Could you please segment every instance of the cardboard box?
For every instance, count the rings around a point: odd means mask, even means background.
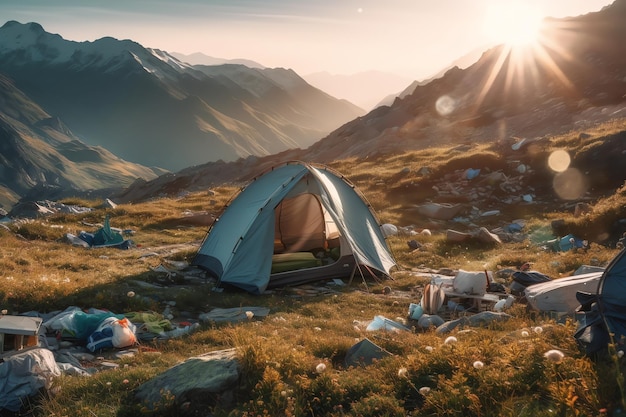
[[[39,345],[39,332],[43,319],[38,317],[19,316],[9,315],[0,315],[0,356],[6,353],[21,350],[25,348]]]

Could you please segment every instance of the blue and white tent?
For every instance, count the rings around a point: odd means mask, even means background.
[[[375,214],[367,202],[349,181],[329,168],[300,162],[292,162],[274,168],[255,178],[235,197],[211,227],[192,263],[201,268],[221,283],[238,287],[252,293],[261,293],[269,288],[299,284],[327,279],[351,277],[358,270],[366,270],[375,275],[389,275],[390,270],[396,263],[386,242]]]
[[[609,344],[615,344],[617,350],[623,350],[626,346],[626,249],[624,249],[614,257],[605,270],[599,280],[596,293],[589,293],[581,292],[577,293],[577,298],[580,303],[578,318],[579,324],[575,337],[589,355],[606,349]]]

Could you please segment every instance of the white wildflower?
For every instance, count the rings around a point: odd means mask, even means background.
[[[432,346],[426,346],[425,349],[427,352],[432,353],[434,349]]]
[[[431,388],[426,386],[419,388],[419,393],[422,395],[427,395],[431,390]]]
[[[326,365],[323,363],[319,363],[316,367],[316,372],[321,374],[322,373],[326,370]]]
[[[543,332],[543,328],[539,326],[537,326],[533,328],[533,331],[538,334],[541,334]]]
[[[525,330],[521,332],[521,336],[524,337],[529,337],[529,335],[528,331]]]
[[[473,367],[476,369],[482,369],[484,367],[484,363],[481,361],[476,361],[473,363]]]
[[[127,296],[131,298],[135,296],[135,292],[133,291],[128,291],[127,294]]]
[[[457,338],[453,336],[450,336],[445,339],[444,344],[452,344],[457,342]]]
[[[401,377],[406,377],[408,373],[408,369],[405,367],[401,367],[398,371],[398,376]]]
[[[555,349],[553,349],[544,353],[544,357],[549,360],[553,362],[557,363],[561,362],[564,357],[564,353],[559,350]]]

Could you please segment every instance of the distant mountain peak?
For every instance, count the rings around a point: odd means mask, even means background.
[[[307,147],[343,123],[363,114],[362,109],[331,96],[311,86],[290,69],[269,69],[257,64],[252,68],[240,62],[228,59],[228,65],[207,66],[194,65],[163,50],[146,48],[134,41],[104,37],[91,42],[69,41],[30,25],[13,22],[0,27],[0,72],[5,74],[36,103],[61,119],[79,137],[90,145],[100,145],[127,160],[174,170],[213,160],[233,160],[250,155],[268,155],[288,149]]]
[[[198,52],[190,54],[184,54],[177,52],[171,52],[170,55],[184,62],[194,65],[206,65],[213,66],[227,64],[232,64],[243,65],[249,68],[255,68],[262,69],[267,68],[263,65],[254,61],[246,59],[227,59],[214,57]]]

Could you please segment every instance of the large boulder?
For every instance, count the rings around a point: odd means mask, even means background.
[[[235,348],[208,353],[200,356],[190,358],[141,385],[135,392],[135,398],[140,402],[143,409],[149,411],[161,410],[165,407],[179,410],[183,410],[203,406],[213,406],[217,405],[224,407],[232,403],[234,398],[234,391],[240,378],[240,365],[236,358]]]

